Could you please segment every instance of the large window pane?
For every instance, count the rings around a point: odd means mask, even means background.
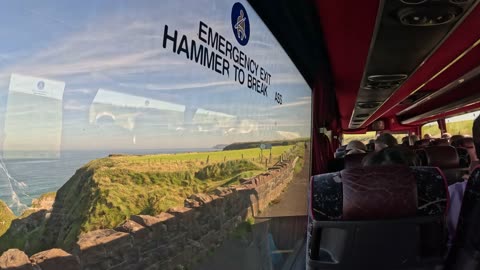
[[[228,269],[221,263],[232,245],[242,250],[227,262],[241,264],[250,260],[263,264],[272,263],[269,253],[275,246],[279,251],[292,250],[283,255],[284,262],[305,234],[306,190],[309,174],[311,106],[311,90],[283,49],[247,2],[217,0],[161,1],[146,0],[134,1],[43,1],[23,0],[5,3],[0,10],[0,113],[0,217],[6,217],[0,225],[0,253],[9,248],[19,248],[29,254],[54,247],[77,252],[82,262],[93,269],[106,269],[122,262],[135,264],[142,260],[144,268],[173,263],[180,269],[194,269],[208,262],[204,269]],[[268,222],[299,232],[285,242],[280,238],[286,231],[266,231],[252,237],[260,225],[257,218],[269,212]],[[87,251],[106,247],[89,243],[104,241],[108,241],[108,256],[98,261],[86,259]],[[150,232],[139,242],[123,235],[140,228]],[[304,190],[291,196],[290,183],[299,184]],[[287,213],[284,209],[291,201],[300,202]],[[260,251],[254,248],[270,242]]]

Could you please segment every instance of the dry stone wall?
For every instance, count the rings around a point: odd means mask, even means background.
[[[297,160],[280,162],[264,173],[248,179],[242,179],[239,186],[216,189],[212,194],[195,194],[186,199],[183,207],[176,207],[156,216],[140,215],[134,215],[114,229],[106,229],[93,231],[80,236],[71,254],[59,249],[54,249],[37,253],[29,258],[22,251],[12,249],[5,252],[0,258],[0,269],[25,269],[48,270],[55,269],[80,270],[132,270],[137,269],[142,270],[159,269],[176,270],[189,269],[199,261],[213,252],[237,226],[248,218],[254,216],[267,207],[271,201],[277,198],[293,178],[293,169]]]

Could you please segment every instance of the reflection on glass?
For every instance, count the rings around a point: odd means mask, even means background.
[[[12,74],[10,80],[4,130],[5,136],[3,144],[3,156],[7,159],[20,159],[59,158],[60,153],[62,130],[62,102],[65,83],[48,79],[21,75],[17,74]]]

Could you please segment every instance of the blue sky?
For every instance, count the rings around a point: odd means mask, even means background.
[[[9,144],[3,148],[15,149],[15,140],[26,140],[30,136],[50,143],[53,152],[62,149],[134,149],[208,147],[219,144],[243,141],[292,138],[310,135],[310,89],[291,61],[265,26],[247,3],[240,1],[246,7],[250,22],[251,36],[248,44],[243,47],[236,42],[230,23],[231,7],[235,1],[214,0],[164,1],[31,1],[7,1],[0,11],[0,39],[0,125],[2,142],[9,133]],[[222,76],[162,47],[163,30],[165,24],[199,43],[197,36],[199,19],[203,21],[238,47],[272,74],[268,99],[235,82],[232,78]],[[9,99],[30,104],[30,115],[18,118],[18,113],[8,112],[9,81],[12,73],[65,83],[61,108],[54,112],[45,109],[45,99],[28,97]],[[12,129],[17,134],[24,132],[25,136],[13,136],[5,127],[5,119],[18,126]],[[274,102],[274,89],[283,94],[283,106]],[[51,129],[31,128],[34,121],[40,127],[43,122]],[[29,145],[32,151],[45,148],[38,143]],[[53,128],[50,119],[57,119],[60,128]],[[185,111],[171,110],[172,106]]]

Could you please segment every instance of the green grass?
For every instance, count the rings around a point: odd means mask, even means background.
[[[472,132],[473,120],[465,120],[461,121],[446,123],[447,131],[449,133],[452,135],[470,135],[471,137]],[[438,138],[441,136],[440,131],[438,127],[438,123],[433,125],[425,126],[422,127],[422,134],[430,133],[433,137]]]
[[[165,154],[141,156],[113,156],[92,161],[80,168],[70,180],[57,191],[55,202],[63,207],[55,209],[47,223],[31,232],[0,237],[0,243],[8,242],[14,245],[0,247],[3,250],[13,246],[22,248],[28,238],[29,245],[38,249],[47,249],[53,247],[59,247],[69,250],[77,240],[80,233],[98,229],[113,228],[134,214],[142,214],[155,215],[177,206],[182,206],[185,199],[192,194],[201,192],[206,193],[211,191],[220,186],[228,186],[238,184],[240,179],[251,177],[265,171],[265,159],[270,156],[270,150],[264,150],[262,160],[260,148],[199,153]],[[288,153],[292,156],[298,155],[303,156],[304,152],[303,142],[301,146],[292,151],[293,145],[272,147],[272,157],[270,166],[280,159],[280,155]]]
[[[354,140],[358,140],[364,143],[364,144],[368,144],[369,142],[369,140],[375,139],[376,134],[373,130],[372,132],[367,132],[364,134],[344,134],[343,136],[343,140],[342,144],[345,145],[349,143],[350,141]]]
[[[473,120],[464,120],[466,121],[461,121],[449,123],[446,123],[447,129],[448,132],[452,135],[472,135]]]
[[[10,209],[4,202],[0,200],[0,236],[1,236],[7,231],[10,226],[12,220],[16,218],[16,217],[12,211]]]

